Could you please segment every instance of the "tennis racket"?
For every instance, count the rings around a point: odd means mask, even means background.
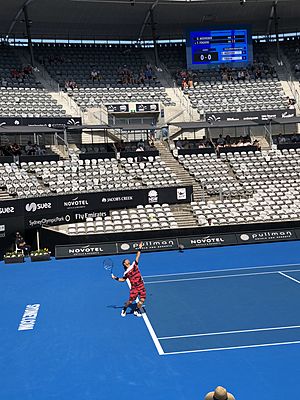
[[[103,266],[106,271],[108,271],[111,275],[113,272],[113,263],[112,259],[108,258],[105,258],[103,262]]]

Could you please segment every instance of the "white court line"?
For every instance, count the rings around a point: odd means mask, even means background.
[[[265,331],[280,330],[293,329],[300,328],[300,325],[297,325],[293,326],[274,327],[266,328],[249,329],[245,330],[236,330],[232,331],[214,332],[210,333],[194,334],[183,335],[164,337],[160,337],[157,339],[162,340],[172,339],[185,338],[195,337],[212,336],[219,335],[234,334],[241,333],[258,332]]]
[[[143,309],[142,315],[143,319],[151,337],[157,350],[159,355],[163,355],[164,353],[164,352],[160,343],[149,319],[144,310]],[[131,285],[129,279],[127,279],[127,283],[130,290],[131,289]]]
[[[210,270],[200,271],[190,272],[186,272],[171,274],[150,275],[147,276],[143,275],[143,279],[148,278],[159,277],[168,276],[187,275],[198,274],[211,273],[218,272],[235,271],[251,269],[273,268],[279,267],[283,267],[300,266],[300,262],[296,264],[282,264],[262,266],[250,267],[252,266],[241,268],[234,268],[224,269]]]
[[[142,316],[147,327],[150,335],[154,343],[159,355],[163,355],[164,353],[164,352],[155,332],[145,311],[143,311]]]
[[[254,345],[237,346],[231,347],[215,348],[196,350],[179,351],[173,352],[166,352],[162,355],[171,355],[184,354],[191,353],[208,352],[213,351],[230,350],[248,348],[257,348],[262,347],[277,346],[295,344],[300,344],[300,341],[291,341],[289,342],[269,343]]]
[[[174,279],[155,281],[151,281],[145,282],[146,285],[150,284],[167,283],[173,282],[190,281],[200,280],[215,279],[229,278],[233,277],[250,276],[263,275],[276,274],[279,272],[277,271],[269,271],[265,272],[256,272],[254,273],[236,274],[220,275],[216,276],[200,277],[192,278]],[[292,271],[288,271],[291,272],[300,272],[300,270],[294,270]]]
[[[288,275],[280,271],[278,271],[279,274],[299,284],[300,284],[300,281],[292,277],[291,277]],[[291,272],[299,272],[297,271],[288,271]]]

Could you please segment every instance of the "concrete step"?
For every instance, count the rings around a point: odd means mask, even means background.
[[[169,167],[176,173],[178,177],[182,182],[184,184],[193,186],[193,194],[194,192],[193,199],[195,201],[202,201],[208,197],[205,192],[199,184],[184,168],[173,156],[173,155],[163,142],[156,142],[155,144],[160,153],[161,159],[167,164],[165,165]]]

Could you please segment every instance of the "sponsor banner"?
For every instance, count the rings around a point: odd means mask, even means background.
[[[89,244],[67,245],[61,245],[55,247],[55,256],[57,259],[62,258],[74,258],[90,256],[112,255],[117,253],[116,243],[96,243],[94,244]]]
[[[33,202],[33,199],[28,199],[28,201],[25,200],[24,204],[24,208],[25,214],[32,214],[30,215],[37,214],[47,214],[57,210],[57,208],[55,202],[55,197],[51,197],[53,198],[35,198]]]
[[[248,232],[240,233],[236,234],[238,244],[242,244],[263,243],[277,241],[298,240],[294,229],[282,229],[280,230],[270,230],[260,231]]]
[[[213,234],[211,235],[205,235],[179,238],[178,240],[179,244],[184,246],[184,248],[200,248],[207,247],[222,246],[233,245],[237,244],[237,242],[236,235],[232,234]]]
[[[4,200],[0,202],[0,218],[7,218],[19,216],[23,214],[22,205],[22,200]]]
[[[55,213],[57,214],[47,215],[40,215],[36,214],[30,215],[26,215],[24,221],[25,229],[32,229],[39,228],[43,226],[53,226],[57,225],[70,223],[74,222],[73,216],[71,214]]]
[[[159,112],[159,104],[157,103],[136,103],[136,106],[135,111],[138,112]]]
[[[142,240],[143,246],[143,252],[147,251],[175,250],[178,249],[178,242],[177,238],[168,238],[164,239],[156,239]],[[125,241],[123,242],[118,242],[117,244],[117,248],[118,254],[127,253],[133,253],[137,251],[140,241]]]
[[[120,104],[106,104],[106,106],[108,113],[128,113],[129,111],[129,104],[127,103],[124,103]]]
[[[85,193],[70,195],[52,196],[2,201],[0,203],[0,218],[7,218],[20,217],[18,222],[22,225],[25,224],[25,228],[36,228],[44,225],[49,226],[84,221],[88,218],[104,217],[109,214],[109,210],[135,207],[140,204],[145,205],[147,204],[166,203],[172,204],[177,203],[186,203],[190,201],[192,192],[192,186],[183,186],[181,187],[174,187],[151,189],[144,189]]]
[[[260,123],[263,123],[272,119],[279,118],[284,118],[288,119],[296,116],[296,112],[292,109],[279,110],[274,109],[276,110],[255,111],[240,112],[228,113],[206,113],[206,120],[211,123],[222,121],[252,121]]]
[[[26,118],[18,117],[13,118],[9,117],[0,117],[0,124],[2,127],[9,126],[39,126],[56,127],[68,125],[71,126],[82,125],[82,121],[81,117],[77,117],[67,118],[63,117],[45,118],[38,118],[30,117]]]

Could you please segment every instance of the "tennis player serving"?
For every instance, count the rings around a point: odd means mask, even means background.
[[[127,308],[138,298],[137,307],[134,313],[135,316],[142,317],[141,310],[146,298],[146,291],[142,276],[139,270],[138,265],[139,260],[141,253],[142,245],[141,241],[138,246],[138,249],[135,260],[131,265],[129,259],[124,259],[122,263],[124,267],[125,272],[122,278],[117,277],[112,274],[112,279],[116,280],[120,282],[124,282],[128,279],[130,282],[130,295],[128,301],[125,303],[121,313],[121,317],[125,317]]]

